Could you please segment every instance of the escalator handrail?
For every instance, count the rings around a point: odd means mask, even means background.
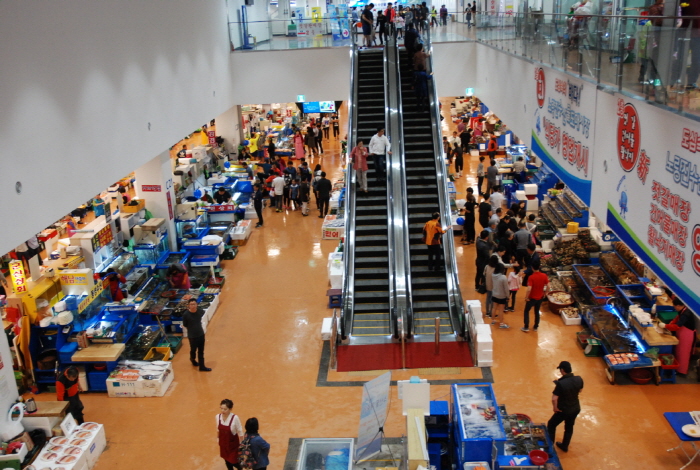
[[[345,240],[343,256],[344,265],[343,288],[340,328],[341,338],[344,339],[351,335],[354,316],[354,289],[355,228],[355,200],[356,194],[352,180],[354,174],[351,161],[348,160],[346,168],[346,197],[345,220]],[[350,94],[348,110],[348,135],[347,150],[354,148],[357,135],[357,82],[355,74],[359,72],[359,52],[354,39],[350,52],[351,67],[350,80]]]
[[[438,186],[443,185],[438,191],[442,223],[451,226],[452,222],[447,181],[448,181],[448,173],[441,142],[440,113],[439,97],[434,78],[428,88],[432,125],[433,145],[437,155],[435,160],[438,182]],[[449,303],[450,318],[453,331],[462,337],[465,333],[466,323],[464,304],[460,289],[456,261],[456,252],[454,244],[454,237],[450,231],[443,238],[443,247]],[[426,27],[425,47],[428,53],[427,66],[429,74],[433,72],[433,50],[430,31],[430,27]]]
[[[386,47],[388,58],[389,67],[385,82],[390,90],[388,95],[389,105],[388,125],[391,130],[392,155],[388,155],[389,169],[391,180],[390,201],[392,209],[390,223],[392,230],[392,234],[390,250],[393,254],[394,287],[393,294],[396,306],[396,331],[400,339],[410,333],[411,313],[410,254],[409,246],[406,185],[405,172],[405,159],[402,112],[401,83],[398,48],[393,34]]]
[[[394,183],[391,172],[385,169],[386,182],[387,214],[388,268],[389,282],[389,296],[390,328],[391,336],[397,338],[399,333],[398,323],[400,314],[397,307],[396,288],[396,281],[397,273],[395,269],[395,254],[393,248],[394,235],[396,228],[393,223],[393,220],[395,211],[392,202],[392,187]],[[392,150],[394,146],[394,134],[389,127],[391,110],[390,101],[390,93],[393,91],[387,79],[389,75],[389,66],[388,47],[383,48],[383,66],[385,109],[384,115],[385,117],[385,132],[391,143]],[[386,154],[386,163],[388,164],[391,160],[392,155]]]
[[[405,301],[404,318],[402,318],[404,336],[413,336],[415,323],[413,318],[412,295],[411,263],[410,254],[410,234],[408,212],[408,203],[406,169],[405,142],[403,116],[403,105],[400,57],[398,43],[394,37],[394,46],[396,60],[397,80],[395,88],[398,90],[397,95],[398,100],[396,109],[399,110],[396,114],[400,138],[396,150],[393,161],[397,162],[399,168],[401,185],[398,189],[402,231],[401,235],[401,242],[403,246],[403,260],[404,272],[403,276],[405,284]]]

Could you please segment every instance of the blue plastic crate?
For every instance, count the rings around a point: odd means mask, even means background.
[[[59,352],[59,361],[62,363],[71,362],[73,354],[78,351],[78,342],[68,342],[60,348]]]
[[[109,376],[109,372],[97,372],[94,371],[86,373],[88,383],[89,391],[100,392],[107,392],[107,386],[106,381]]]

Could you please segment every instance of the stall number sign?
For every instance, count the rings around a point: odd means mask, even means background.
[[[89,284],[88,277],[87,273],[62,273],[60,276],[60,281],[62,285],[82,286],[86,286]]]
[[[224,212],[235,211],[237,206],[228,204],[223,204],[221,205],[216,205],[206,206],[205,209],[206,210],[210,212]]]
[[[113,239],[113,237],[110,225],[107,225],[96,234],[92,239],[92,245],[93,253],[97,252],[103,247],[110,243]]]
[[[87,297],[80,302],[78,306],[78,313],[82,313],[94,300],[100,296],[105,288],[105,281],[101,282],[98,282],[94,287]]]
[[[23,262],[18,260],[14,260],[9,263],[9,268],[13,285],[14,292],[17,293],[27,292],[26,277]]]

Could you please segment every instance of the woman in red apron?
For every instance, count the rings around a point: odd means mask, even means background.
[[[238,416],[232,413],[233,403],[230,399],[223,399],[220,404],[221,413],[217,415],[217,433],[220,450],[220,455],[224,460],[228,470],[236,469],[240,470],[240,466],[238,463],[238,458],[240,438],[243,434],[242,426]]]
[[[695,344],[695,332],[696,328],[695,321],[695,316],[678,298],[674,298],[673,303],[674,309],[678,312],[678,316],[672,320],[669,324],[660,324],[661,327],[665,326],[668,330],[673,332],[679,341],[679,343],[675,348],[674,353],[679,364],[678,373],[683,374],[687,374],[689,369],[690,360]]]

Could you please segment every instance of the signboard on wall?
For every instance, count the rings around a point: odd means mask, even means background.
[[[592,120],[596,111],[596,90],[595,86],[554,70],[536,67],[534,71],[535,90],[534,125],[532,132],[532,151],[573,191],[580,197],[585,204],[590,204],[593,155],[594,131]]]
[[[700,283],[700,170],[698,163],[700,148],[700,125],[682,117],[638,101],[632,102],[623,96],[599,93],[597,114],[615,117],[611,125],[611,118],[599,119],[596,128],[596,147],[602,158],[595,166],[592,210],[607,223],[617,236],[638,254],[651,270],[695,312],[700,314],[700,298],[697,287]]]
[[[111,226],[109,224],[104,227],[96,234],[92,238],[92,245],[93,253],[97,253],[101,248],[109,244],[113,240],[113,236]]]
[[[14,260],[9,263],[10,278],[11,277],[13,289],[15,293],[20,293],[27,292],[26,274],[24,268],[23,262],[20,260]]]

